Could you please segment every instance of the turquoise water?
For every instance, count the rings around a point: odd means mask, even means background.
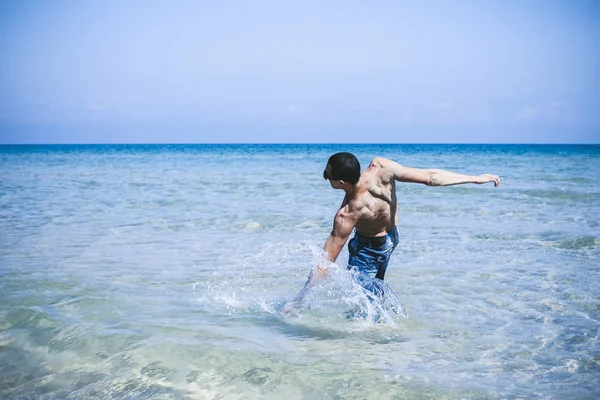
[[[392,399],[549,399],[596,398],[600,396],[600,146],[454,145],[94,145],[86,146],[0,146],[0,398],[97,399]],[[321,178],[326,159],[335,151],[353,151],[364,166],[377,154],[413,167],[447,169],[465,173],[494,173],[502,176],[500,187],[472,185],[433,188],[411,184],[398,184],[400,242],[385,276],[406,309],[407,316],[387,314],[381,322],[346,319],[346,312],[361,303],[361,294],[344,273],[347,251],[342,253],[330,279],[315,287],[302,311],[289,317],[281,314],[282,305],[300,290],[330,231],[332,219],[344,196]]]

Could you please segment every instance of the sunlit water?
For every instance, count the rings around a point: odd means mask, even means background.
[[[0,146],[0,398],[197,399],[516,399],[596,398],[600,396],[600,147],[596,146],[296,145],[232,146]],[[300,312],[282,316],[281,307],[300,290],[326,239],[344,193],[332,190],[321,174],[329,154],[344,150],[355,153],[365,168],[372,157],[380,154],[409,166],[501,175],[501,187],[474,185],[436,188],[407,184],[398,184],[400,242],[385,276],[406,310],[406,316],[384,311],[364,318],[347,318],[350,310],[370,304],[345,272],[346,250],[342,253],[330,278],[314,288]]]

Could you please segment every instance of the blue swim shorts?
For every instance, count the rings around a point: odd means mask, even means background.
[[[378,288],[381,286],[377,280],[383,281],[390,257],[392,253],[399,241],[399,237],[397,227],[394,227],[386,236],[376,237],[371,237],[365,236],[356,231],[354,236],[348,244],[349,256],[348,269],[353,271],[359,283],[366,289],[376,294],[380,294]]]

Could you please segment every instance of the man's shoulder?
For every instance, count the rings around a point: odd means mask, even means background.
[[[339,224],[340,223],[355,223],[360,217],[362,208],[359,201],[358,203],[355,199],[351,200],[337,211],[335,218],[335,222]]]
[[[350,199],[344,208],[340,209],[341,212],[348,216],[351,214],[352,218],[359,219],[361,218],[365,210],[371,206],[372,202],[372,197],[373,185],[368,185],[364,187],[364,189],[359,191],[352,199]]]
[[[393,177],[395,168],[398,164],[393,161],[383,157],[375,157],[371,162],[368,168],[365,172],[367,176],[368,175],[375,176],[378,184],[382,182],[387,184]]]
[[[392,161],[388,159],[380,156],[378,156],[373,158],[370,164],[370,166],[380,167],[384,167],[390,163]]]

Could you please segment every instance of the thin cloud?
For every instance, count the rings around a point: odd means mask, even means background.
[[[286,105],[286,110],[289,115],[297,115],[300,113],[300,109],[297,105],[289,103],[289,104]]]
[[[435,107],[441,109],[449,109],[453,107],[453,103],[449,102],[439,102],[435,104]]]
[[[533,106],[529,105],[524,107],[517,112],[517,118],[527,120],[539,118],[551,118],[562,114],[567,102],[555,100],[550,100],[543,104]]]
[[[548,108],[551,109],[559,109],[564,107],[566,103],[563,101],[559,101],[553,100],[548,103]]]
[[[91,112],[101,112],[105,110],[105,107],[95,104],[86,104],[88,105],[83,105],[82,108],[83,110]]]
[[[530,106],[526,106],[519,111],[517,117],[520,119],[531,119],[537,116],[538,114],[538,109],[535,108]]]

